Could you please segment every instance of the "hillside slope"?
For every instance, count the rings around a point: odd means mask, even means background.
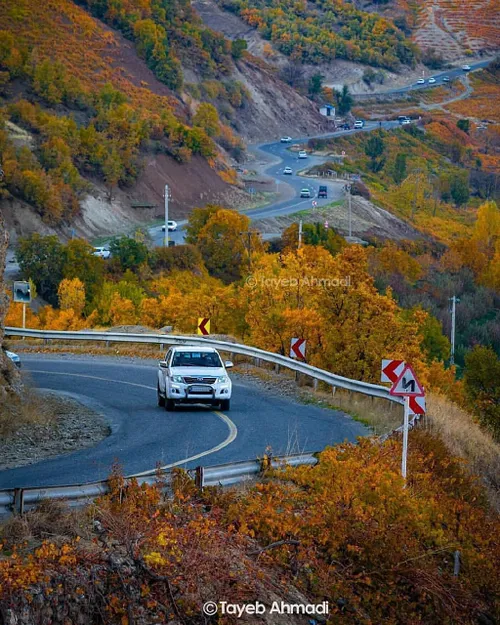
[[[246,202],[245,194],[238,188],[229,153],[241,151],[241,141],[234,130],[247,140],[258,140],[296,129],[305,133],[324,129],[324,120],[312,104],[276,78],[271,69],[250,56],[233,61],[228,41],[202,26],[196,14],[185,18],[193,32],[183,38],[182,3],[175,5],[176,24],[171,27],[172,55],[154,63],[144,50],[144,39],[132,41],[113,27],[115,23],[129,37],[126,19],[116,19],[116,13],[102,13],[106,23],[71,0],[50,0],[43,5],[32,0],[7,0],[0,5],[0,135],[5,176],[0,183],[0,197],[7,224],[15,240],[16,234],[57,231],[68,237],[74,232],[86,236],[107,235],[130,229],[162,214],[164,184],[169,184],[172,194],[171,213],[174,218],[184,217],[193,207],[216,201],[236,206]],[[220,110],[215,130],[206,126],[206,118],[196,116],[200,104],[211,102]],[[160,18],[138,21],[147,28],[159,28]],[[175,66],[179,79],[174,85],[167,71]],[[184,48],[193,49],[192,59]]]

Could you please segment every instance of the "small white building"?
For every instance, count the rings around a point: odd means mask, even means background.
[[[335,107],[331,105],[327,104],[325,104],[321,106],[319,110],[320,114],[332,120],[333,121],[335,121]]]

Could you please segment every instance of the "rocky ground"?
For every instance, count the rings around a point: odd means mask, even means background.
[[[44,406],[37,413],[35,422],[29,422],[22,425],[10,436],[4,440],[0,440],[0,470],[33,464],[42,460],[51,458],[95,445],[109,435],[110,429],[104,416],[85,406],[71,398],[46,392],[39,406]]]

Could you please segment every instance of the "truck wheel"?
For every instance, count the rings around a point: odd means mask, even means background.
[[[174,411],[175,409],[175,404],[173,399],[166,398],[165,401],[165,410],[168,411]]]
[[[226,399],[221,401],[221,410],[225,411],[229,411],[230,409],[230,399]]]
[[[165,399],[160,393],[159,383],[157,386],[157,398],[158,406],[163,407],[165,406]]]

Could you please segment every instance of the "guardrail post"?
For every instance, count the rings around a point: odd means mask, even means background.
[[[336,391],[336,387],[334,386],[332,386],[332,396],[335,396]]]
[[[16,514],[23,515],[24,513],[24,490],[20,488],[16,488],[14,491],[13,509]]]
[[[279,374],[280,372],[280,365],[276,363],[274,369],[275,369],[275,373]]]
[[[108,340],[106,340],[106,348],[109,348],[110,346],[110,341]]]
[[[254,363],[256,367],[260,367],[260,358],[255,358]]]
[[[197,466],[195,470],[195,484],[196,488],[200,491],[203,489],[204,485],[204,470],[203,466]]]
[[[314,392],[316,392],[318,388],[318,380],[317,378],[313,378],[313,386]]]
[[[298,385],[299,381],[299,373],[296,369],[295,374],[295,381]]]

